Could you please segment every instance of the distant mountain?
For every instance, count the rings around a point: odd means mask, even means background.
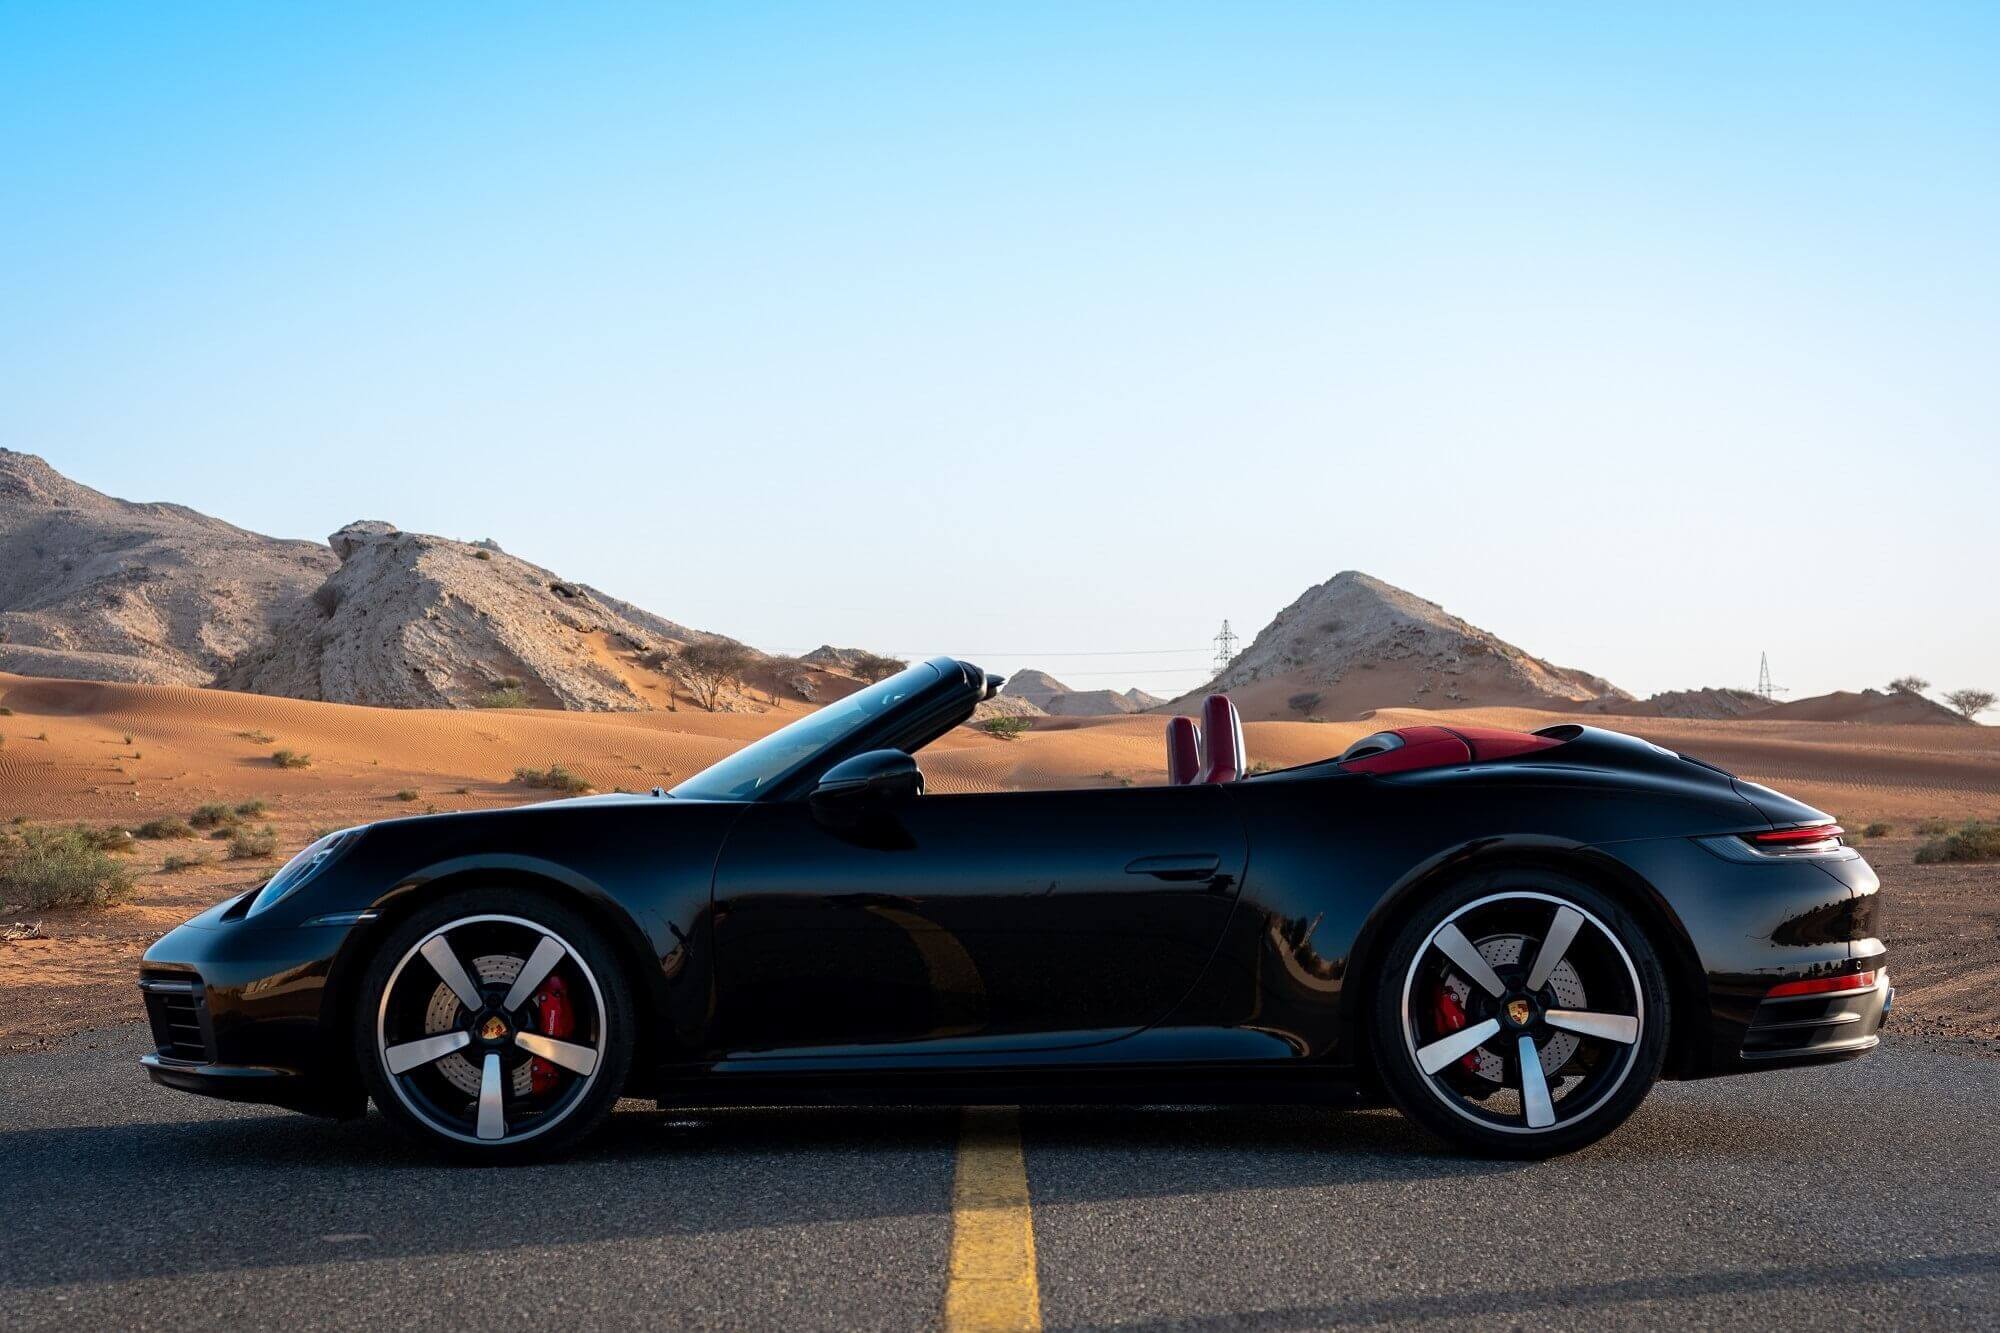
[[[1058,716],[1103,716],[1144,711],[1163,701],[1136,689],[1120,692],[1108,689],[1075,691],[1046,672],[1035,669],[1023,669],[1010,676],[1002,688],[1001,695],[1031,703],[1041,712]]]
[[[1775,704],[1758,716],[1778,720],[1856,722],[1876,724],[1900,724],[1973,726],[1976,722],[1923,696],[1900,691],[1886,692],[1869,689],[1858,692],[1840,691]]]
[[[1586,711],[1628,716],[1713,720],[1745,717],[1766,712],[1771,706],[1771,701],[1751,691],[1727,688],[1703,688],[1699,689],[1661,692],[1642,700],[1608,698],[1585,705]]]
[[[1351,719],[1371,709],[1395,706],[1446,708],[1494,705],[1570,708],[1600,699],[1629,700],[1631,696],[1600,677],[1551,664],[1447,612],[1437,604],[1351,569],[1310,589],[1277,615],[1215,679],[1175,701],[1184,710],[1210,692],[1228,692],[1246,717]]]
[[[331,550],[317,543],[266,538],[176,504],[136,503],[110,497],[64,477],[39,457],[0,448],[0,670],[38,676],[182,685],[205,685],[241,654],[270,639],[278,619],[310,595],[340,564]]]

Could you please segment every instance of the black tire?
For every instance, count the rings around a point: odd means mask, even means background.
[[[621,1096],[631,1065],[636,1030],[631,988],[608,944],[584,917],[553,899],[514,887],[457,891],[416,911],[384,937],[361,978],[353,1024],[354,1052],[369,1095],[387,1119],[431,1148],[459,1160],[492,1164],[544,1159],[573,1146],[596,1128]],[[562,996],[563,1022],[542,1018],[552,988]],[[540,982],[520,982],[548,959]],[[447,956],[458,961],[457,985],[449,978]],[[527,996],[512,1005],[517,982]]]
[[[1618,901],[1582,880],[1545,870],[1522,868],[1481,872],[1456,881],[1420,906],[1393,941],[1372,984],[1369,1026],[1374,1058],[1390,1097],[1409,1117],[1448,1142],[1479,1155],[1538,1159],[1574,1150],[1600,1139],[1626,1120],[1657,1080],[1666,1052],[1671,1018],[1669,994],[1656,951],[1633,916]],[[1537,977],[1543,946],[1554,936],[1556,959]],[[1467,1049],[1464,1044],[1492,1025],[1495,1032]],[[1464,956],[1468,948],[1479,956],[1461,965],[1449,952]]]

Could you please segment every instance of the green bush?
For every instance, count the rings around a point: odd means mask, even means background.
[[[252,798],[236,805],[233,810],[234,815],[245,818],[252,818],[265,814],[269,807],[264,800],[257,798]]]
[[[134,832],[137,837],[149,840],[180,840],[195,837],[194,830],[187,821],[169,817],[151,820],[139,826]]]
[[[276,833],[268,826],[261,830],[255,831],[240,828],[229,839],[228,857],[232,860],[259,859],[271,856],[276,850]]]
[[[1870,839],[1884,837],[1893,831],[1893,825],[1878,821],[1869,823],[1862,831],[1863,836]]]
[[[474,702],[476,707],[484,709],[511,709],[532,707],[532,702],[526,689],[519,684],[499,686],[480,696]]]
[[[0,896],[34,909],[104,905],[120,899],[132,889],[131,873],[112,859],[98,842],[95,832],[83,825],[56,829],[26,828],[0,854]]]
[[[165,858],[161,868],[163,873],[173,873],[207,864],[207,857],[198,855],[186,855],[174,854]]]
[[[273,762],[282,768],[292,769],[309,767],[312,762],[311,756],[288,749],[278,749],[272,755]]]
[[[1962,828],[1943,837],[1926,842],[1916,852],[1915,861],[1920,864],[1955,862],[1979,862],[2000,860],[2000,824],[1983,824],[1968,822]]]
[[[1920,836],[1934,837],[1946,834],[1950,829],[1950,823],[1942,818],[1934,817],[1920,821],[1916,826],[1916,831]]]
[[[1032,720],[1027,716],[1003,716],[988,718],[982,725],[982,729],[990,735],[1002,740],[1013,741],[1032,728]]]
[[[415,789],[401,789],[394,794],[396,800],[403,802],[413,802],[419,799],[420,793]]]
[[[591,790],[590,783],[580,775],[560,764],[552,763],[547,769],[536,769],[524,767],[515,769],[514,780],[525,786],[574,794],[584,793]]]
[[[235,825],[238,821],[235,812],[228,804],[221,802],[208,802],[197,808],[190,817],[189,824],[195,829],[212,829],[225,828]]]

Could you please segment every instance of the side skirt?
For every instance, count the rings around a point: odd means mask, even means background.
[[[1073,1069],[1040,1073],[1026,1070],[974,1071],[955,1070],[812,1073],[743,1073],[717,1075],[693,1068],[663,1074],[657,1096],[660,1107],[1034,1104],[1299,1104],[1355,1106],[1378,1104],[1379,1098],[1349,1069],[1178,1067]]]

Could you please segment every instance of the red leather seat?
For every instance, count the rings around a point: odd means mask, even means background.
[[[1247,771],[1247,758],[1241,720],[1236,708],[1226,695],[1216,694],[1205,698],[1201,731],[1203,762],[1197,781],[1205,783],[1224,783],[1238,780]]]
[[[1197,781],[1202,765],[1199,728],[1193,719],[1185,716],[1175,716],[1167,723],[1168,769],[1169,785],[1187,785]]]

